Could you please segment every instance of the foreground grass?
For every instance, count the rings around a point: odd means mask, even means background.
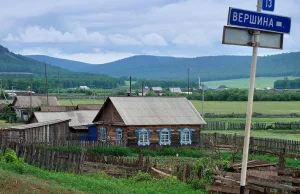
[[[251,130],[251,136],[255,137],[266,138],[277,139],[292,140],[299,141],[300,139],[300,130]],[[244,130],[202,130],[201,133],[216,133],[214,132],[225,134],[229,134],[244,135]]]
[[[289,101],[285,102],[275,101],[255,101],[253,104],[253,112],[261,113],[266,114],[281,114],[296,113],[300,113],[300,102],[298,101]],[[245,101],[241,102],[235,101],[207,101],[205,102],[204,103],[204,112],[207,113],[225,114],[236,113],[246,113],[247,102]],[[192,102],[198,111],[201,112],[202,105],[202,101],[194,100]]]
[[[46,191],[46,193],[101,193],[116,193],[120,194],[125,193],[137,194],[144,193],[199,193],[201,192],[193,190],[189,185],[173,180],[164,179],[160,180],[142,181],[138,182],[132,179],[128,179],[122,178],[118,179],[101,173],[86,175],[79,175],[56,172],[50,172],[31,166],[24,164],[12,164],[2,163],[0,166],[0,177],[5,173],[5,177],[0,179],[1,180],[8,180],[0,183],[0,191],[1,193],[32,193],[32,190],[27,192],[27,189],[34,187],[40,188]],[[15,181],[22,184],[21,188],[24,188],[24,192],[21,190],[11,190],[11,185]],[[33,187],[31,183],[34,183]]]

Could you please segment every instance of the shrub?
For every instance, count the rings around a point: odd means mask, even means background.
[[[111,146],[109,147],[102,147],[88,148],[87,152],[89,153],[93,153],[101,155],[114,156],[131,156],[132,154],[130,149],[125,147],[117,146]]]
[[[142,171],[139,171],[136,176],[135,175],[132,179],[136,182],[149,181],[153,180],[152,179],[152,176],[150,174],[141,172]]]
[[[18,160],[16,153],[12,150],[8,148],[7,150],[6,148],[6,151],[4,155],[5,162],[8,163],[16,163]]]

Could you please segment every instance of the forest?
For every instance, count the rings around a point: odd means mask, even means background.
[[[286,79],[284,80],[278,80],[274,82],[274,88],[277,89],[300,89],[300,79],[294,79],[292,80]]]

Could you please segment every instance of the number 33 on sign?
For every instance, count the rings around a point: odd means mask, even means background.
[[[275,0],[263,0],[262,3],[262,9],[266,11],[274,11],[275,5]]]

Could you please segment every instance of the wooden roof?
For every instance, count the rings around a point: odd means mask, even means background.
[[[93,121],[94,122],[99,122],[100,116],[101,115],[109,103],[112,103],[121,117],[125,125],[165,125],[197,125],[206,124],[206,123],[191,102],[184,97],[119,97],[109,97],[106,101]]]
[[[30,108],[30,97],[32,100],[32,107],[38,107],[43,105],[47,105],[47,97],[45,96],[31,96],[33,97],[27,96],[16,96],[12,104],[13,107],[22,108]],[[59,103],[56,97],[54,96],[49,96],[48,99],[48,105],[51,106],[59,106]]]

